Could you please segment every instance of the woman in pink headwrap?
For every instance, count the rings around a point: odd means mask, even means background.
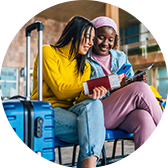
[[[139,148],[148,138],[152,133],[158,124],[161,118],[162,114],[161,108],[157,102],[155,97],[149,86],[146,84],[147,78],[146,74],[141,75],[141,76],[130,83],[126,83],[126,79],[135,75],[132,68],[125,74],[118,75],[121,82],[121,88],[117,90],[108,91],[106,95],[102,100],[104,111],[105,125],[106,129],[122,129],[130,133],[133,133],[133,136],[135,144],[135,149]],[[105,16],[96,18],[92,22],[96,28],[96,34],[95,43],[93,49],[91,53],[89,53],[87,61],[91,64],[91,78],[95,78],[104,76],[112,73],[116,74],[117,72],[124,63],[129,63],[127,56],[123,52],[116,49],[119,44],[119,37],[117,34],[117,26],[115,22],[111,19]]]

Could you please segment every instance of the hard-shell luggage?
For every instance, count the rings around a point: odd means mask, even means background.
[[[7,100],[3,100],[2,103],[7,117],[12,127],[21,140],[30,148],[35,152],[40,155],[46,159],[55,162],[55,154],[54,150],[55,146],[54,139],[55,136],[54,131],[54,112],[50,103],[42,101],[42,38],[43,24],[40,22],[36,22],[26,27],[26,97],[20,96],[15,96]],[[31,31],[37,28],[38,34],[38,90],[38,100],[30,100],[30,39]]]

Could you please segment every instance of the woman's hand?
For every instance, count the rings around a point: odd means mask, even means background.
[[[127,77],[125,76],[127,75],[123,73],[123,74],[118,75],[118,76],[120,83],[122,82],[123,78]]]
[[[123,73],[123,74],[118,75],[119,81],[121,85],[121,87],[120,88],[126,85],[127,83],[127,79],[126,74]],[[110,91],[111,93],[119,89],[119,88],[115,89],[111,89]]]
[[[146,83],[147,83],[147,75],[145,71],[144,73],[137,77],[135,81],[142,81]],[[141,72],[143,71],[141,70],[137,70],[135,73],[135,75],[140,73]]]
[[[98,87],[95,87],[93,90],[93,94],[85,95],[93,99],[99,99],[103,97],[107,92],[106,88],[105,88],[102,86]]]

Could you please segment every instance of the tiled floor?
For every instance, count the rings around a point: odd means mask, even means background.
[[[73,147],[66,147],[61,149],[62,157],[62,163],[64,164],[71,163],[72,161],[72,157]],[[130,153],[134,152],[134,142],[130,140],[125,140],[124,143],[124,154],[132,154]],[[112,156],[112,152],[113,142],[106,142],[105,145],[106,155],[107,157],[111,157]],[[117,142],[116,156],[117,155],[121,155],[121,141]],[[58,151],[59,150],[55,149],[56,155],[56,163],[59,164],[58,157]],[[78,156],[78,150],[79,150],[77,146],[77,155],[75,156]],[[76,160],[77,162],[77,157]]]

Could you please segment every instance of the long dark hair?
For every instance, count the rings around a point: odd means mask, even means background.
[[[77,68],[79,73],[80,72],[83,74],[85,66],[85,61],[87,57],[87,53],[86,55],[82,55],[78,53],[79,49],[79,47],[81,40],[82,34],[84,31],[84,39],[86,43],[86,37],[88,29],[91,27],[90,31],[94,28],[95,31],[96,29],[92,23],[87,19],[81,16],[75,16],[71,18],[65,27],[60,37],[56,43],[56,44],[52,46],[56,49],[57,48],[61,48],[65,46],[72,40],[71,46],[70,49],[69,55],[72,56],[72,53],[75,52],[76,56],[74,59],[76,59],[77,63]]]

